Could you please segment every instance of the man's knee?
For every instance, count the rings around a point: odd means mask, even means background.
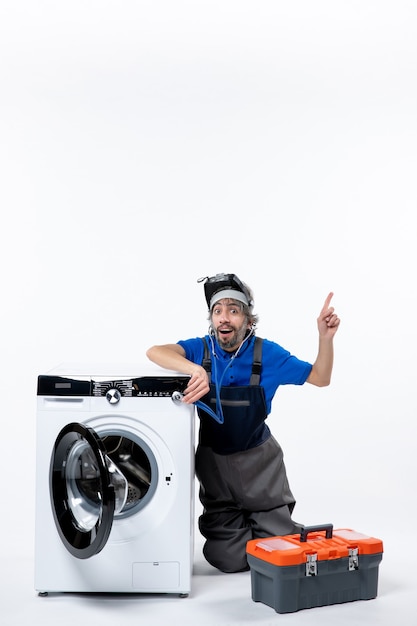
[[[214,567],[225,573],[236,573],[249,570],[246,555],[246,542],[237,551],[235,546],[234,550],[230,550],[220,542],[214,542],[207,540],[203,548],[203,554],[207,561]]]

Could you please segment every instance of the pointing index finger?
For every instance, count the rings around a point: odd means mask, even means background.
[[[329,308],[331,300],[334,294],[333,292],[330,292],[327,297],[323,306],[323,311]]]

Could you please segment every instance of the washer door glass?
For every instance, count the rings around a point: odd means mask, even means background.
[[[97,429],[106,453],[106,461],[109,468],[113,467],[112,479],[113,483],[117,472],[124,482],[115,489],[116,501],[115,518],[120,519],[137,513],[144,508],[154,495],[158,482],[158,468],[156,459],[152,451],[142,438],[140,439],[131,433],[121,430],[104,431]]]
[[[60,536],[67,549],[77,558],[88,558],[101,551],[106,543],[111,531],[114,515],[123,508],[126,502],[128,491],[127,481],[107,455],[100,438],[93,429],[78,423],[71,423],[62,429],[56,440],[51,461],[50,482],[51,501],[55,522]]]

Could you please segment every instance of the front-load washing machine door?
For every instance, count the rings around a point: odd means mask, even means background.
[[[91,557],[103,549],[111,532],[114,514],[120,500],[125,499],[125,487],[122,476],[118,482],[114,480],[114,469],[106,456],[104,447],[97,433],[91,428],[79,423],[70,423],[62,429],[56,440],[53,451],[50,470],[50,489],[52,509],[57,529],[64,544],[73,556],[83,559]]]

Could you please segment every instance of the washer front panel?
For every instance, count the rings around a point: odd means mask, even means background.
[[[85,376],[77,370],[76,377],[64,371],[39,379],[37,406],[35,555],[35,587],[38,591],[77,592],[129,592],[188,593],[190,589],[193,557],[194,505],[194,406],[172,402],[172,393],[184,389],[190,378],[176,375],[166,377]],[[119,483],[120,493],[115,499],[110,533],[100,551],[90,558],[78,558],[68,550],[58,531],[52,510],[50,481],[51,457],[58,434],[71,423],[78,423],[88,430],[93,430],[100,442],[104,465],[110,479],[100,477],[103,484],[113,484],[108,458],[123,472],[121,459],[134,460],[138,471],[136,488],[143,479],[142,492],[134,494],[131,501],[132,478],[128,479],[126,500],[123,504],[123,480]],[[87,509],[76,508],[77,497],[88,490],[88,484],[69,481],[67,485],[77,526],[84,532],[96,531],[96,503],[94,499],[90,519]],[[77,458],[92,464],[90,453],[83,442],[71,441],[72,449],[68,471],[76,475]],[[118,458],[113,445],[120,436],[122,447]],[[119,396],[117,402],[109,402],[108,392],[112,390],[112,398]],[[132,382],[130,391],[119,382]],[[128,451],[129,441],[133,442],[133,448]],[[154,383],[162,377],[164,384]],[[139,378],[140,384],[135,388],[134,384]],[[93,394],[94,383],[98,384]]]

